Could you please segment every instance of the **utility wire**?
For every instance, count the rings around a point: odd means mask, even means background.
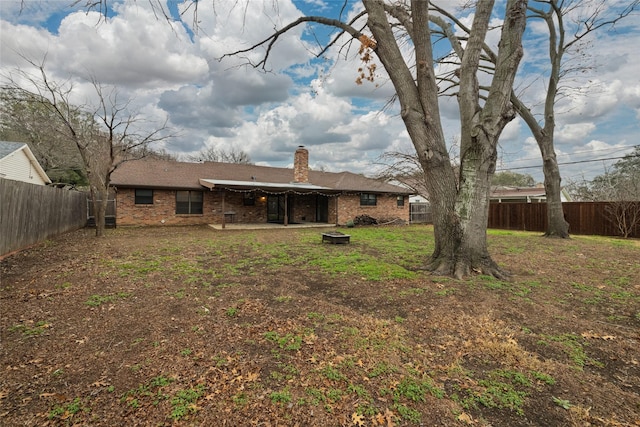
[[[640,155],[631,154],[633,155],[628,155],[622,156],[612,157],[597,159],[585,160],[569,162],[561,162],[557,165],[567,165],[587,163],[597,162],[609,160],[613,160],[627,158],[632,157],[640,157]],[[543,165],[537,165],[533,166],[529,166],[506,168],[496,169],[496,171],[505,171],[526,169],[539,168],[543,167]]]
[[[600,151],[609,151],[616,152],[624,150],[638,148],[640,145],[632,145],[630,146],[620,146],[614,147],[604,148],[593,150],[576,151],[571,153],[562,153],[556,154],[557,157],[572,156],[582,154],[592,153]],[[538,160],[540,156],[535,156],[537,157],[532,157],[528,158],[511,160],[513,162],[523,162],[531,160]]]

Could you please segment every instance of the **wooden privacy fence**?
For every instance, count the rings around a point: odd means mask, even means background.
[[[410,223],[432,223],[431,208],[429,203],[415,202],[410,204]]]
[[[546,232],[547,220],[546,203],[490,203],[488,228]],[[619,236],[620,232],[608,213],[606,208],[612,204],[608,202],[564,202],[563,207],[565,218],[570,224],[569,234],[587,235]],[[637,225],[629,237],[640,237],[640,225]],[[635,202],[635,209],[640,209],[640,202]]]
[[[85,227],[87,217],[86,210],[86,194],[82,192],[51,187],[4,179],[0,179],[0,255],[43,241],[50,237],[69,231]]]

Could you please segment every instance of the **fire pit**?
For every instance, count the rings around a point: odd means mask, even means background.
[[[334,244],[343,244],[350,243],[350,235],[339,232],[333,232],[329,233],[322,233],[322,243],[326,242]]]

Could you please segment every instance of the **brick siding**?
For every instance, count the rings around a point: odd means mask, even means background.
[[[338,200],[338,223],[342,225],[360,215],[367,215],[378,220],[389,220],[398,218],[408,222],[410,214],[408,196],[404,196],[404,206],[397,206],[397,195],[378,194],[377,199],[376,206],[360,206],[360,195],[354,195],[340,196]]]
[[[233,212],[233,217],[229,216],[225,218],[225,222],[234,221],[240,223],[267,223],[267,195],[259,192],[255,195],[255,206],[244,206],[244,193],[228,191],[224,194],[224,208],[222,192],[203,190],[203,213],[195,215],[176,214],[176,190],[153,190],[153,205],[135,205],[135,189],[119,188],[116,197],[117,225],[177,225],[222,224],[224,212]],[[343,225],[360,215],[368,215],[377,219],[389,219],[398,218],[409,221],[409,204],[406,196],[404,206],[398,208],[396,195],[377,195],[377,206],[360,206],[360,196],[356,194],[336,197],[328,197],[328,223]],[[313,195],[291,195],[289,200],[292,205],[292,216],[288,222],[316,222],[316,209],[318,198],[326,196]],[[338,218],[336,222],[336,209]]]

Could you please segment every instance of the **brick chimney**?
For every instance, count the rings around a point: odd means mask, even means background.
[[[309,170],[308,165],[308,159],[309,157],[308,150],[303,147],[305,146],[299,146],[295,152],[294,159],[294,182],[299,183],[308,183],[309,181],[308,174]]]

